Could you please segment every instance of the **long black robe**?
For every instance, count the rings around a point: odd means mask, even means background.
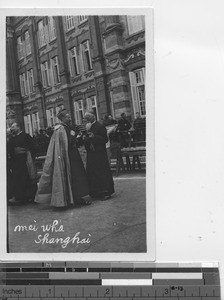
[[[7,200],[8,200],[14,196],[13,182],[12,177],[12,161],[11,156],[10,141],[7,141],[6,147],[7,161],[6,159],[7,175]]]
[[[20,147],[24,148],[30,151],[33,159],[35,158],[35,148],[33,138],[28,134],[21,132],[20,134],[13,137],[10,141],[10,150],[12,165],[12,179],[14,191],[15,201],[26,202],[29,200],[34,200],[35,195],[37,188],[37,183],[29,178],[29,175],[26,162],[27,160],[27,153],[19,154],[15,154],[15,148]]]
[[[85,145],[87,152],[87,163],[86,167],[89,184],[90,196],[95,197],[108,194],[110,195],[114,193],[114,184],[106,150],[106,144],[108,140],[107,131],[105,126],[96,121],[96,122],[92,124],[90,131],[94,134],[94,138],[87,138]]]

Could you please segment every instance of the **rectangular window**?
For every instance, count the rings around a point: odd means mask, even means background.
[[[31,117],[30,115],[26,115],[25,117],[24,115],[24,122],[25,128],[25,132],[32,136],[33,136],[33,130],[32,126]]]
[[[74,28],[75,24],[74,21],[74,17],[72,16],[65,16],[66,27],[67,31],[68,31],[73,28]]]
[[[24,35],[25,37],[25,47],[26,55],[32,54],[31,53],[31,49],[30,38],[29,31],[27,30]]]
[[[49,29],[47,23],[44,27],[44,32],[45,40],[45,44],[48,44],[50,40],[49,33]]]
[[[28,95],[28,90],[26,78],[26,77],[24,72],[21,76],[22,80],[22,86],[23,94],[24,96]]]
[[[31,95],[34,91],[34,82],[33,73],[33,69],[30,69],[27,73],[27,80],[29,93],[31,93]]]
[[[28,125],[27,116],[24,116],[24,122],[25,132],[28,133],[29,133],[28,130]]]
[[[129,35],[133,34],[142,30],[145,28],[144,20],[144,16],[138,15],[140,16],[134,15],[135,16],[130,15],[128,16],[127,17],[128,29]]]
[[[48,24],[49,36],[49,40],[52,41],[55,39],[56,39],[56,33],[55,22],[54,17],[50,16],[52,17],[48,17]]]
[[[83,23],[83,22],[87,21],[88,17],[85,15],[80,15],[82,16],[78,16],[78,19],[79,23]]]
[[[56,108],[56,122],[58,123],[62,122],[57,118],[57,115],[59,112],[60,111],[63,109],[64,109],[64,107],[62,103],[60,106],[59,104]]]
[[[39,22],[38,25],[38,36],[39,44],[39,48],[45,45],[46,45],[45,32],[43,20]]]
[[[49,72],[48,63],[47,61],[41,64],[41,70],[43,87],[45,87],[45,88],[50,86],[50,81]]]
[[[98,121],[99,118],[98,117],[98,111],[96,99],[96,96],[92,96],[92,97],[87,98],[87,106],[88,110],[92,110],[94,113]]]
[[[145,92],[145,68],[142,68],[129,73],[130,82],[131,86],[131,91],[133,106],[134,110],[134,114],[136,114],[136,112],[140,112],[140,116],[144,117],[146,114]]]
[[[22,97],[25,96],[25,93],[23,81],[23,75],[21,75],[19,76],[20,82],[20,88]]]
[[[58,57],[56,56],[52,58],[51,61],[51,67],[53,78],[53,82],[55,86],[57,84],[60,83],[59,67],[58,61]]]
[[[20,35],[17,39],[17,52],[18,58],[19,60],[23,58],[24,57],[23,54],[23,46],[21,37]]]
[[[35,113],[33,113],[32,116],[32,120],[33,132],[35,133],[39,131],[40,129],[39,113],[37,112]]]
[[[114,102],[113,95],[113,91],[110,91],[110,100],[111,108],[111,112],[113,119],[117,118],[115,117]]]
[[[84,72],[88,72],[88,71],[92,70],[92,64],[90,52],[89,42],[88,40],[81,44],[82,61],[83,61]]]
[[[77,100],[79,101],[75,101],[74,104],[75,117],[75,121],[77,125],[81,125],[82,123],[82,121],[84,117],[84,111],[83,104],[83,100]]]
[[[75,77],[76,76],[80,73],[79,72],[78,60],[76,47],[71,48],[68,52],[69,60],[69,64],[70,72],[71,76]]]
[[[48,127],[53,127],[55,123],[55,119],[54,112],[53,108],[48,109],[46,110],[47,116],[47,121]]]

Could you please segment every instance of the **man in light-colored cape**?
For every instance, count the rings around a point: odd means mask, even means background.
[[[86,174],[83,163],[76,144],[75,132],[71,128],[71,118],[66,110],[62,110],[57,116],[61,121],[61,124],[55,126],[54,132],[51,138],[47,153],[46,159],[44,164],[43,173],[41,177],[35,201],[39,203],[46,203],[56,207],[66,207],[74,205],[86,205],[91,204],[90,200],[82,198],[89,194],[87,175]]]

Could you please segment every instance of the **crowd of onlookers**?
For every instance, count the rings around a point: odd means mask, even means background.
[[[121,113],[121,118],[117,121],[113,119],[111,115],[107,116],[106,114],[103,119],[103,124],[107,129],[112,126],[116,127],[114,131],[109,131],[109,137],[111,142],[115,141],[120,143],[121,147],[126,147],[131,146],[132,142],[136,142],[145,141],[146,137],[146,119],[141,117],[139,113],[137,111],[136,116],[136,117],[133,123],[130,122],[127,118],[125,113]]]
[[[126,147],[130,146],[131,141],[138,142],[145,141],[146,137],[146,119],[141,117],[137,111],[136,116],[133,122],[130,122],[124,113],[121,114],[121,118],[117,121],[118,120],[113,119],[112,115],[106,115],[101,119],[101,123],[107,128],[110,143],[115,142],[120,143],[121,147]],[[33,136],[34,141],[37,155],[45,155],[47,151],[48,146],[55,127],[48,127],[45,129],[41,129],[35,132]],[[85,126],[84,124],[79,126],[82,131]]]
[[[54,130],[54,128],[52,127],[48,127],[45,129],[40,129],[38,133],[38,131],[34,133],[33,137],[35,145],[36,151],[37,154],[39,155],[46,154],[49,143]]]

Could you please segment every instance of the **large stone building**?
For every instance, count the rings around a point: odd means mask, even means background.
[[[6,23],[7,33],[6,41],[7,83],[6,93],[7,111],[7,125],[15,121],[21,122],[25,126],[25,130],[32,135],[39,129],[54,125],[57,121],[56,115],[59,109],[65,108],[70,112],[74,123],[81,124],[85,109],[94,109],[99,120],[106,114],[112,114],[115,119],[119,119],[122,112],[126,113],[129,118],[133,120],[136,112],[140,112],[141,116],[145,116],[145,23],[144,16],[123,15],[101,16],[47,16],[7,17]]]

